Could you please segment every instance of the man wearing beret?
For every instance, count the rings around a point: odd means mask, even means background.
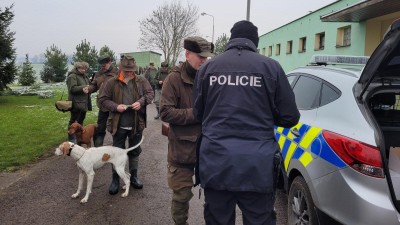
[[[118,71],[117,68],[112,65],[112,59],[109,55],[104,55],[99,57],[98,62],[101,66],[100,71],[96,72],[92,81],[89,86],[89,91],[92,93],[98,91],[97,100],[97,105],[99,109],[97,122],[97,126],[95,138],[94,143],[95,147],[99,147],[103,145],[103,141],[106,134],[106,124],[109,113],[106,109],[99,104],[99,97],[103,91],[103,84],[111,78],[115,77]]]
[[[237,205],[242,211],[243,224],[274,225],[276,221],[274,209],[275,179],[279,169],[280,150],[274,134],[274,126],[291,127],[297,124],[300,116],[292,89],[279,63],[258,53],[257,48],[259,39],[257,27],[248,21],[239,21],[231,28],[231,36],[224,53],[210,60],[202,66],[196,77],[194,95],[195,102],[193,109],[195,116],[202,123],[202,137],[199,147],[198,169],[201,186],[204,190],[205,199],[204,216],[206,224],[220,224],[231,225],[235,224],[235,211]]]
[[[128,140],[129,148],[139,143],[142,137],[142,133],[146,125],[146,112],[145,107],[152,102],[154,96],[153,91],[148,81],[143,77],[135,74],[137,67],[134,58],[129,55],[123,55],[118,66],[119,70],[116,76],[109,79],[104,85],[104,89],[99,98],[99,103],[101,107],[109,111],[109,116],[107,122],[107,129],[113,136],[113,146],[125,149],[125,144],[127,138]],[[143,189],[143,182],[138,178],[138,170],[139,156],[142,150],[140,146],[128,153],[129,171],[131,175],[130,180],[132,186],[136,189]],[[120,186],[120,180],[116,171],[112,167],[112,182],[109,189],[111,195],[118,193]]]
[[[165,122],[169,123],[168,146],[168,157],[167,155],[168,164],[167,177],[169,187],[173,190],[171,209],[172,217],[176,225],[185,225],[188,218],[189,202],[193,195],[192,191],[194,170],[196,161],[196,149],[201,133],[201,123],[193,116],[193,83],[197,72],[200,67],[212,54],[215,45],[202,38],[197,36],[184,39],[184,45],[186,61],[173,69],[164,81],[161,94],[160,111],[161,119]]]

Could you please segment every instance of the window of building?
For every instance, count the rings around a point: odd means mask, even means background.
[[[325,32],[321,32],[323,33],[317,33],[315,36],[315,49],[316,51],[321,50],[323,50],[325,45]]]
[[[266,48],[262,48],[262,55],[264,55],[265,57],[266,53]]]
[[[269,46],[268,49],[268,56],[272,56],[272,46]]]
[[[292,49],[293,41],[288,41],[287,43],[286,50],[286,54],[292,54]]]
[[[350,46],[351,44],[351,26],[346,26],[337,29],[337,34],[336,47],[341,47]]]
[[[275,51],[275,55],[280,55],[280,44],[277,44],[276,47]]]
[[[299,39],[299,53],[305,52],[306,50],[306,37],[303,37]]]

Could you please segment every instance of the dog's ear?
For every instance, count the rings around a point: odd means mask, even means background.
[[[67,156],[68,155],[69,143],[68,142],[64,142],[61,147],[61,149],[63,153],[64,156]]]
[[[63,155],[66,156],[70,155],[70,153],[74,145],[73,143],[72,145],[68,142],[64,142],[62,147]]]

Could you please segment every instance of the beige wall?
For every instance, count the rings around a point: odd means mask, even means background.
[[[400,12],[390,14],[369,20],[366,22],[365,49],[365,53],[363,53],[367,56],[370,56],[375,49],[382,40],[383,36],[390,25],[393,21],[399,18],[400,18]]]

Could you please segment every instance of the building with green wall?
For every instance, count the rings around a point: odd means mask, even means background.
[[[307,65],[313,55],[339,55],[370,56],[382,39],[386,30],[392,22],[400,17],[400,0],[339,0],[330,4],[293,21],[269,32],[260,36],[258,48],[259,53],[279,61],[286,73],[297,67]]]
[[[140,52],[135,52],[121,53],[121,55],[123,54],[127,54],[132,56],[135,60],[138,67],[144,68],[148,67],[150,62],[153,62],[156,68],[160,67],[161,63],[161,56],[162,54],[152,51],[142,51]]]

